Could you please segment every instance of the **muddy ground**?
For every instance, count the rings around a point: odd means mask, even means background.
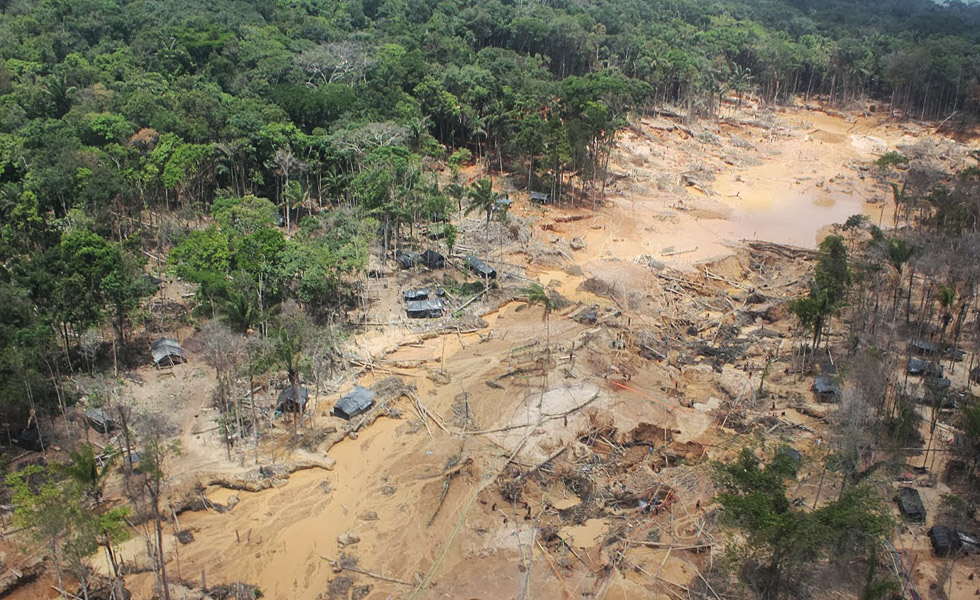
[[[948,169],[965,161],[968,148],[933,133],[932,127],[797,108],[774,112],[732,107],[720,122],[686,123],[667,115],[639,119],[621,136],[611,162],[611,182],[601,207],[534,205],[519,191],[507,223],[463,219],[459,248],[487,258],[501,273],[493,288],[458,311],[474,294],[449,294],[452,315],[433,321],[406,321],[400,291],[424,285],[454,289],[468,277],[458,263],[442,271],[382,269],[384,277],[364,280],[370,301],[356,318],[367,324],[344,347],[348,370],[314,396],[308,420],[297,436],[281,421],[257,450],[241,448],[229,459],[210,406],[215,373],[191,350],[188,363],[163,372],[148,367],[131,374],[127,388],[137,406],[164,408],[175,420],[184,452],[168,465],[168,491],[175,515],[167,529],[170,574],[190,587],[245,581],[256,584],[267,598],[328,599],[660,598],[709,597],[726,541],[717,524],[708,461],[730,457],[745,444],[791,445],[803,453],[796,499],[808,507],[835,496],[836,482],[822,468],[830,407],[814,401],[811,377],[792,372],[799,333],[784,304],[804,292],[817,240],[854,213],[886,228],[892,226],[890,188],[876,176],[870,163],[884,151],[925,145],[939,149]],[[928,553],[927,525],[911,525],[899,537],[905,563],[921,593],[928,589],[944,565]],[[329,415],[334,401],[356,383],[385,391],[367,420],[347,422]],[[138,534],[119,551],[134,573],[126,579],[136,598],[149,598],[154,590],[144,541]],[[977,559],[956,561],[950,598],[976,597],[980,584],[971,579]],[[560,300],[550,312],[522,301],[524,288],[536,280]],[[944,485],[931,473],[922,478],[926,507],[934,514]],[[11,598],[54,597],[47,574],[38,583],[18,589]],[[264,409],[275,401],[269,386],[259,394]],[[186,290],[167,288],[177,303]],[[180,332],[192,350],[194,332]]]

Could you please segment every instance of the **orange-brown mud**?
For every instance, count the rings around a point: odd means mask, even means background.
[[[346,344],[351,370],[315,399],[310,429],[337,428],[342,441],[298,448],[284,423],[261,445],[257,461],[308,467],[249,492],[208,483],[250,480],[257,468],[253,449],[228,459],[208,406],[215,375],[197,356],[167,374],[142,369],[142,384],[130,386],[138,404],[157,403],[178,419],[185,453],[168,464],[168,487],[176,505],[195,489],[223,510],[184,511],[167,526],[168,573],[193,586],[243,581],[258,585],[267,599],[314,599],[679,598],[701,585],[725,546],[713,520],[708,460],[731,456],[744,442],[739,433],[764,422],[766,443],[793,445],[804,453],[796,497],[809,507],[834,496],[836,483],[821,468],[828,407],[814,403],[809,379],[787,372],[794,359],[793,324],[782,305],[803,291],[818,238],[852,215],[865,214],[875,224],[891,227],[889,187],[875,176],[871,162],[883,151],[918,142],[930,132],[860,117],[847,119],[795,108],[777,113],[735,112],[720,122],[685,125],[660,117],[643,118],[621,136],[613,156],[607,199],[600,207],[539,207],[517,192],[511,227],[464,218],[459,248],[485,256],[500,270],[499,286],[455,315],[430,323],[403,318],[400,290],[425,284],[439,286],[464,278],[461,272],[394,271],[369,282],[363,330]],[[349,424],[328,414],[333,402],[356,382],[368,387],[394,375],[408,386],[374,422],[345,437]],[[929,559],[923,527],[917,526],[901,540],[914,549],[916,581],[924,590],[942,564]],[[537,281],[568,301],[549,312],[522,302],[528,281]],[[146,542],[138,535],[119,550],[127,565],[149,567]],[[971,597],[976,586],[966,578],[974,560],[958,561],[952,598]],[[146,571],[126,578],[137,599],[153,595],[153,574]],[[45,597],[36,586],[15,591],[11,598]],[[762,397],[757,394],[767,356],[773,359]],[[192,531],[194,540],[184,545],[174,536],[178,529]],[[925,494],[931,512],[939,500]]]

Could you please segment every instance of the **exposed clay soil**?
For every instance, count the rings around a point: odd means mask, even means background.
[[[722,554],[725,541],[715,524],[707,460],[729,457],[747,441],[739,433],[762,422],[766,444],[791,444],[804,454],[796,497],[808,507],[836,496],[834,479],[821,476],[827,406],[814,402],[808,378],[790,372],[795,331],[783,303],[802,293],[817,241],[834,224],[861,213],[883,227],[891,226],[889,191],[869,165],[882,151],[919,143],[945,143],[924,127],[796,109],[772,113],[733,109],[721,122],[686,125],[665,117],[643,118],[622,135],[612,160],[608,198],[595,213],[590,207],[539,207],[516,192],[511,227],[464,218],[460,247],[488,257],[501,273],[497,288],[466,307],[463,313],[432,322],[404,320],[400,290],[465,279],[460,271],[393,271],[367,282],[371,300],[361,315],[367,325],[347,344],[350,372],[312,400],[313,414],[300,444],[282,421],[260,448],[228,459],[209,404],[216,377],[197,354],[168,372],[141,368],[127,387],[137,406],[161,406],[175,421],[184,453],[167,465],[172,505],[186,507],[167,528],[168,569],[174,578],[197,585],[248,581],[275,599],[510,598],[678,598],[707,584],[701,576]],[[395,376],[403,383],[360,428],[328,415],[334,401],[356,383],[379,386]],[[929,555],[925,525],[914,525],[900,538],[920,592],[926,590],[943,564]],[[528,281],[537,281],[568,301],[548,314],[519,300]],[[980,563],[973,556],[956,562],[951,598],[973,598],[980,584],[968,578]],[[123,560],[137,571],[148,566],[145,541],[137,535],[119,551]],[[126,577],[136,599],[152,597],[152,572]],[[21,587],[10,598],[52,597],[48,576],[39,584]],[[933,515],[944,487],[932,478],[923,499]],[[773,359],[762,399],[755,396],[767,356]],[[962,146],[950,146],[949,165],[966,155]],[[264,408],[274,404],[268,389],[259,392]],[[178,542],[177,531],[192,531],[193,542]],[[279,469],[272,477],[257,470],[275,463]]]

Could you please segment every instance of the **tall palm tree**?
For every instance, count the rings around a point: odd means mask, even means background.
[[[487,178],[483,178],[471,184],[467,194],[470,202],[465,212],[465,215],[477,210],[484,213],[486,218],[487,236],[489,240],[489,227],[494,208],[496,197],[492,189],[492,180]]]
[[[555,307],[555,303],[544,288],[540,284],[532,283],[522,291],[525,295],[524,301],[530,306],[540,304],[544,308],[542,318],[546,324],[547,343],[550,349],[550,315]]]

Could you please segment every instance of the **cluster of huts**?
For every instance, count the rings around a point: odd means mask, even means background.
[[[402,293],[403,300],[406,304],[406,313],[409,318],[418,319],[438,318],[444,316],[446,309],[446,304],[443,298],[444,294],[442,290],[431,291],[428,287],[407,290]],[[398,250],[395,254],[396,261],[405,269],[409,269],[419,265],[423,265],[430,269],[440,269],[446,267],[446,258],[438,252],[430,248],[421,253],[408,250]],[[484,279],[496,279],[497,271],[486,262],[474,256],[466,256],[463,261],[465,266],[476,275]]]
[[[332,415],[348,420],[369,410],[375,403],[375,392],[367,388],[358,385],[337,401],[332,410]],[[286,387],[279,394],[276,406],[277,413],[304,413],[307,407],[309,396],[308,388],[299,384]]]
[[[944,525],[937,524],[930,527],[928,534],[935,556],[945,558],[954,556],[958,553],[967,553],[980,551],[980,542],[975,535]],[[918,490],[912,487],[905,486],[898,489],[896,500],[900,513],[905,520],[916,523],[926,523],[926,511]]]
[[[402,295],[403,299],[406,303],[406,310],[409,318],[438,318],[444,315],[445,309],[445,304],[442,298],[438,296],[443,294],[442,290],[437,291],[435,294],[431,294],[429,288],[419,288],[405,291]]]
[[[408,269],[421,264],[431,269],[443,269],[447,263],[444,255],[430,248],[421,253],[419,253],[409,250],[398,250],[395,254],[395,259],[403,269]]]

